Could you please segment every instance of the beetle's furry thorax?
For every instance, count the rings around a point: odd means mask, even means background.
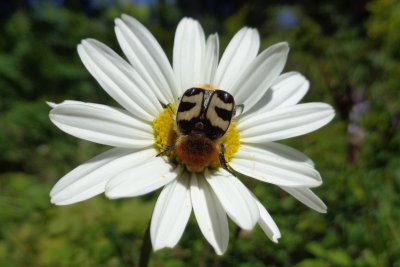
[[[189,136],[182,135],[176,140],[175,151],[177,157],[186,167],[190,172],[202,172],[205,167],[209,166],[211,162],[216,161],[220,152],[218,147],[215,142],[211,140],[202,134],[193,134]]]

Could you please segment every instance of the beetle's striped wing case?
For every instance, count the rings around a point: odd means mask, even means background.
[[[208,90],[200,88],[191,88],[186,90],[181,99],[177,112],[176,120],[179,131],[184,135],[199,134],[205,134],[209,139],[214,140],[223,136],[228,129],[234,114],[235,105],[233,96],[227,92],[222,90]]]

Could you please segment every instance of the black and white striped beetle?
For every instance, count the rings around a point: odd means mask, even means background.
[[[228,129],[235,114],[235,102],[233,96],[227,92],[219,89],[211,90],[196,87],[186,90],[180,100],[176,116],[176,122],[178,137],[174,146],[176,156],[186,167],[190,172],[200,172],[210,165],[210,163],[218,159],[222,167],[229,170],[224,156],[224,146],[218,141],[224,136]]]

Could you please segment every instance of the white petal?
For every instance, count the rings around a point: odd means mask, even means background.
[[[192,205],[190,195],[190,181],[188,175],[184,174],[183,176],[173,181],[164,187],[158,199],[154,209],[151,221],[151,226],[150,230],[152,243],[154,251],[167,247],[173,248],[180,239],[188,222],[192,209]]]
[[[272,100],[265,105],[266,109],[264,110],[269,110],[296,105],[304,96],[308,92],[309,86],[309,81],[301,74],[297,72],[289,72],[281,75],[277,78],[271,88],[272,90]]]
[[[247,114],[241,117],[246,117],[246,115],[252,116],[254,112],[255,113],[260,113],[284,107],[292,106],[297,104],[304,96],[308,92],[309,86],[309,82],[304,76],[299,73],[295,72],[288,72],[279,76],[274,82],[274,83],[261,98],[252,108],[251,110],[248,110]]]
[[[50,102],[46,102],[51,108],[55,108],[57,106],[67,104],[80,104],[85,103],[83,104],[97,105],[101,106],[101,104],[98,104],[85,102],[73,100],[64,100],[63,102],[59,103]],[[120,111],[123,112],[127,112],[121,109]],[[131,116],[130,114],[129,116]]]
[[[182,171],[182,166],[175,167],[165,161],[168,161],[162,157],[154,157],[152,158],[143,160],[134,166],[132,166],[128,169],[114,177],[107,183],[105,192],[107,197],[114,199],[117,198],[128,197],[132,197],[146,194],[155,190],[169,183],[180,175]]]
[[[305,205],[314,210],[321,213],[325,213],[327,212],[327,208],[323,201],[315,194],[308,188],[301,188],[287,187],[281,186],[281,188],[290,194],[301,202]]]
[[[213,247],[218,255],[222,255],[226,251],[229,239],[229,228],[226,214],[217,197],[205,180],[204,175],[192,173],[191,176],[191,196],[194,213],[200,229],[206,239]]]
[[[257,147],[253,146],[247,146],[243,144],[235,155],[228,164],[236,171],[250,177],[261,181],[278,185],[295,187],[304,186],[314,187],[322,184],[321,178],[318,172],[311,165],[277,156],[267,150],[262,148],[262,144]]]
[[[154,94],[149,87],[132,67],[118,55],[107,46],[93,39],[82,40],[82,42],[78,47],[78,52],[81,59],[84,64],[89,71],[96,79],[106,92],[118,102],[122,106],[133,114],[137,115],[144,119],[150,121],[162,111],[162,107]]]
[[[207,181],[210,185],[230,218],[239,226],[244,229],[248,230],[252,229],[259,219],[259,211],[256,203],[246,187],[235,177],[223,169],[215,171],[205,170],[205,176]]]
[[[87,103],[85,102],[73,100],[64,100],[63,102],[59,103],[49,102],[45,102],[52,108],[54,108],[59,105],[66,104],[74,104]],[[97,105],[96,103],[95,105]]]
[[[259,55],[256,58],[246,69],[237,81],[232,86],[230,89],[231,94],[235,96],[235,102],[239,104],[244,104],[244,113],[251,109],[260,99],[270,87],[282,71],[286,62],[287,57],[289,50],[289,46],[285,41],[274,45],[265,50]]]
[[[76,137],[98,143],[117,147],[136,148],[142,148],[154,144],[154,137],[152,133],[152,129],[150,125],[129,115],[125,112],[115,108],[109,107],[104,105],[74,101],[67,101],[57,105],[51,110],[49,115],[52,122],[63,131]]]
[[[203,30],[198,22],[190,18],[183,18],[178,25],[176,30],[174,42],[173,55],[173,68],[181,94],[185,90],[199,84],[204,84],[205,75],[204,74],[205,42],[205,36]]]
[[[280,230],[276,224],[273,219],[265,208],[253,194],[253,196],[255,201],[256,201],[258,208],[259,208],[260,216],[258,223],[264,232],[272,242],[278,243],[278,240],[281,236]]]
[[[278,143],[272,142],[262,144],[241,144],[239,150],[244,152],[251,153],[255,153],[264,158],[270,158],[274,159],[281,161],[288,161],[288,164],[292,165],[293,164],[300,164],[298,163],[309,165],[310,167],[314,167],[313,161],[303,153],[286,145]]]
[[[154,149],[150,149],[138,151],[118,148],[114,148],[99,155],[77,167],[60,179],[50,192],[51,202],[57,205],[66,205],[82,201],[104,192],[106,183],[114,176],[128,168],[137,161],[144,158],[154,157],[156,152]]]
[[[219,41],[218,34],[215,34],[211,35],[207,38],[206,47],[204,69],[204,79],[203,83],[208,84],[212,84],[216,70],[218,65],[219,51]]]
[[[53,102],[47,101],[46,100],[46,104],[52,108],[54,108],[57,104]]]
[[[260,38],[257,30],[244,27],[238,32],[237,32],[228,45],[223,54],[218,67],[213,84],[224,90],[229,91],[238,78],[243,72],[246,67],[250,64],[257,55],[260,43]]]
[[[137,20],[127,15],[122,15],[122,19],[115,19],[116,26],[115,29],[118,41],[121,47],[131,64],[137,71],[138,75],[143,78],[160,101],[165,104],[172,103],[180,96],[176,90],[176,83],[172,69],[167,57],[159,44],[152,34]]]
[[[241,142],[248,143],[257,143],[275,141],[302,135],[316,130],[330,122],[334,116],[334,111],[330,105],[323,103],[306,103],[279,109],[268,112],[258,113],[238,121],[238,128],[241,138]]]

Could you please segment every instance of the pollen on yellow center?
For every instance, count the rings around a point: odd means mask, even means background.
[[[153,120],[152,125],[154,133],[155,146],[160,153],[166,152],[162,154],[169,157],[172,161],[177,161],[175,154],[173,149],[169,150],[168,149],[175,144],[178,135],[176,131],[175,123],[176,109],[175,105],[170,104]],[[239,134],[237,130],[236,122],[233,120],[228,130],[224,136],[216,141],[216,145],[223,144],[225,148],[224,156],[227,163],[233,157],[238,150],[240,145],[240,138]],[[211,162],[210,167],[217,168],[221,166],[219,160]]]
[[[240,137],[238,132],[237,129],[236,121],[232,121],[228,130],[225,134],[218,142],[219,144],[223,144],[225,148],[225,154],[224,152],[225,162],[229,162],[231,158],[235,155],[239,148],[240,144]],[[210,166],[214,168],[216,168],[221,166],[219,160],[217,160],[212,162]]]
[[[155,143],[156,148],[158,149],[160,153],[168,150],[168,148],[174,144],[177,137],[176,132],[174,128],[174,117],[176,112],[176,108],[174,104],[169,104],[160,114],[160,115],[153,120],[152,125],[154,133]],[[173,156],[173,150],[172,150],[165,153],[165,155],[169,156]]]

